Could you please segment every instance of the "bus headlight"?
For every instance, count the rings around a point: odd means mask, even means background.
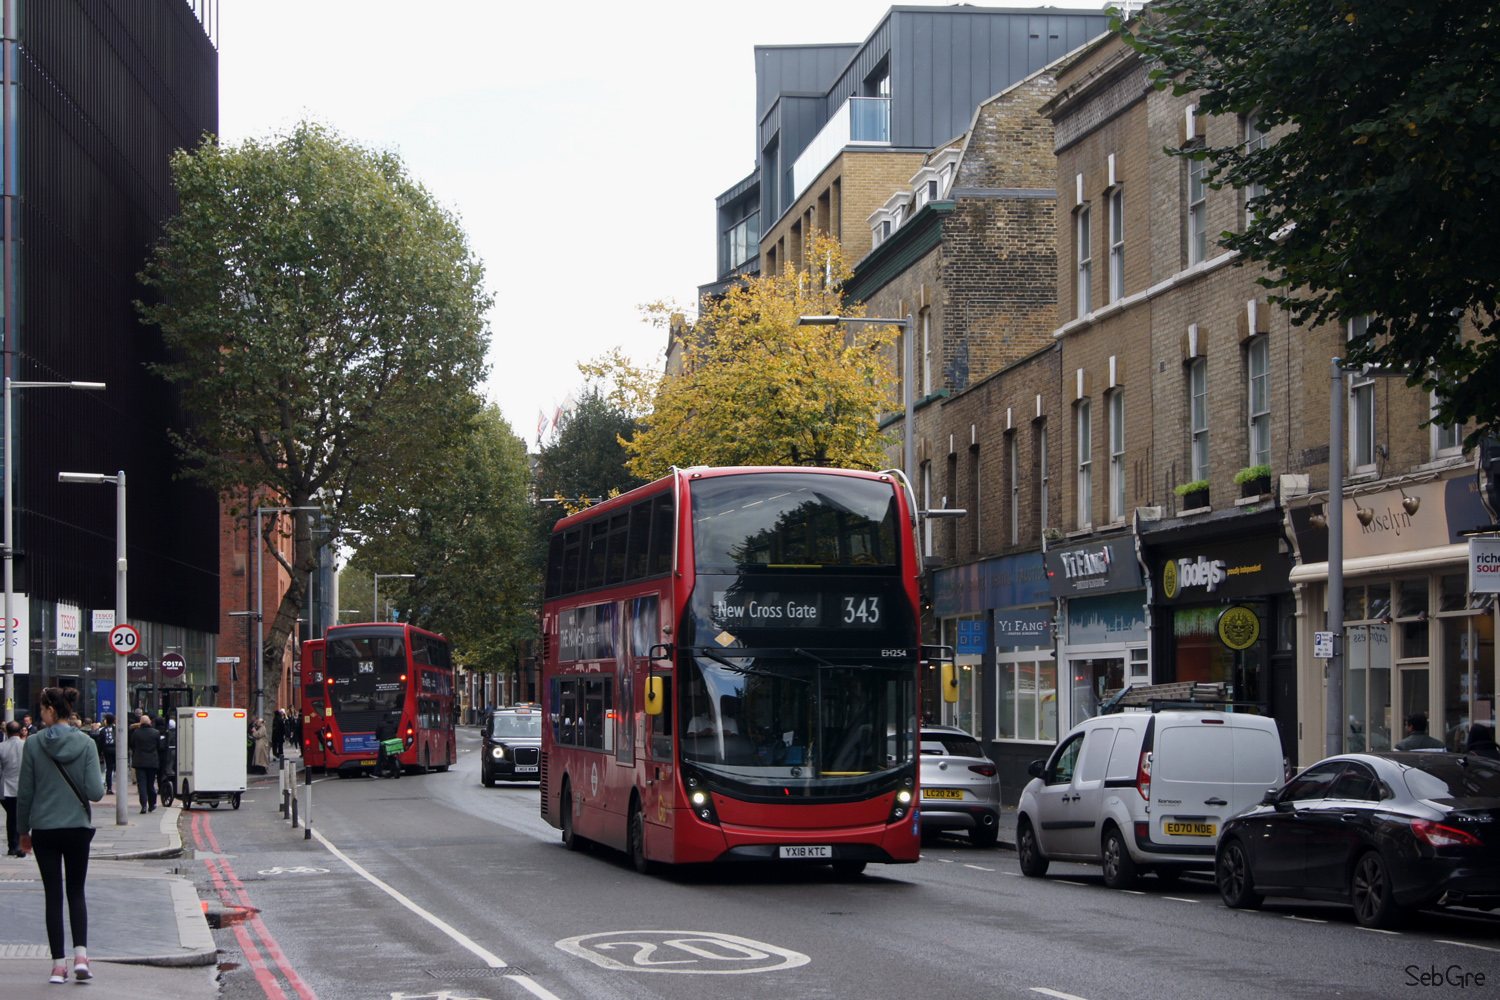
[[[909,775],[902,780],[901,785],[893,796],[892,808],[887,823],[895,823],[904,820],[912,809],[915,795],[915,781],[913,776]]]
[[[706,823],[718,825],[718,820],[711,795],[695,781],[691,782],[692,789],[688,795],[689,805],[696,817]]]
[[[491,754],[493,759],[500,760],[505,758],[505,747],[497,746],[492,749]]]
[[[896,800],[899,805],[909,805],[912,799],[912,793],[906,789],[902,789],[897,793]]]
[[[700,807],[704,805],[708,802],[708,796],[703,791],[694,791],[691,796],[691,801],[695,807]]]

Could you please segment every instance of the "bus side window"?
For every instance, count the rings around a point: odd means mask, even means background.
[[[653,503],[653,526],[650,550],[651,576],[671,572],[674,547],[675,529],[675,512],[673,499],[670,493],[664,493],[656,497]]]
[[[580,566],[582,562],[583,543],[581,529],[575,528],[564,533],[564,545],[562,561],[562,571],[559,583],[559,596],[564,596],[575,592],[581,588],[580,579]]]
[[[627,582],[641,579],[649,574],[649,549],[651,522],[651,500],[646,500],[631,506],[629,513],[629,536],[626,575]]]
[[[577,745],[578,741],[577,736],[581,721],[577,715],[576,695],[578,683],[575,679],[563,679],[558,683],[558,691],[555,710],[559,719],[557,741],[564,745]]]
[[[651,721],[651,750],[653,759],[670,761],[672,757],[672,737],[675,708],[672,695],[672,676],[664,674],[655,674],[661,680],[664,708],[660,714],[646,717]]]
[[[545,598],[550,600],[561,595],[561,587],[564,544],[564,536],[560,534],[555,534],[550,538],[547,568]]]

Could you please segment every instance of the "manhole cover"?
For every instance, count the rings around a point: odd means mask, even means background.
[[[429,968],[423,970],[426,974],[435,979],[443,980],[500,978],[507,976],[525,976],[530,975],[527,971],[516,966],[508,966],[499,968],[482,967],[474,968]]]

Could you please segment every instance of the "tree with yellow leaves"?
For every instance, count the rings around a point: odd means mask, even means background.
[[[818,235],[806,255],[813,269],[798,272],[789,265],[779,273],[752,277],[704,305],[697,322],[684,330],[682,373],[657,378],[630,365],[617,353],[583,368],[588,375],[612,381],[621,396],[651,398],[651,408],[625,445],[631,456],[629,465],[634,474],[650,480],[666,473],[671,466],[730,465],[832,466],[871,469],[884,465],[884,440],[878,429],[879,414],[892,403],[888,354],[894,327],[798,326],[802,315],[862,315],[862,307],[847,307],[839,291],[850,272],[837,241]],[[658,305],[647,309],[663,316],[671,312]]]

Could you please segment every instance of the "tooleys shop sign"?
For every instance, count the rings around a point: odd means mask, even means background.
[[[1292,563],[1290,556],[1280,552],[1275,536],[1268,536],[1259,541],[1245,541],[1165,554],[1156,570],[1157,600],[1161,603],[1177,604],[1253,597],[1286,591]]]

